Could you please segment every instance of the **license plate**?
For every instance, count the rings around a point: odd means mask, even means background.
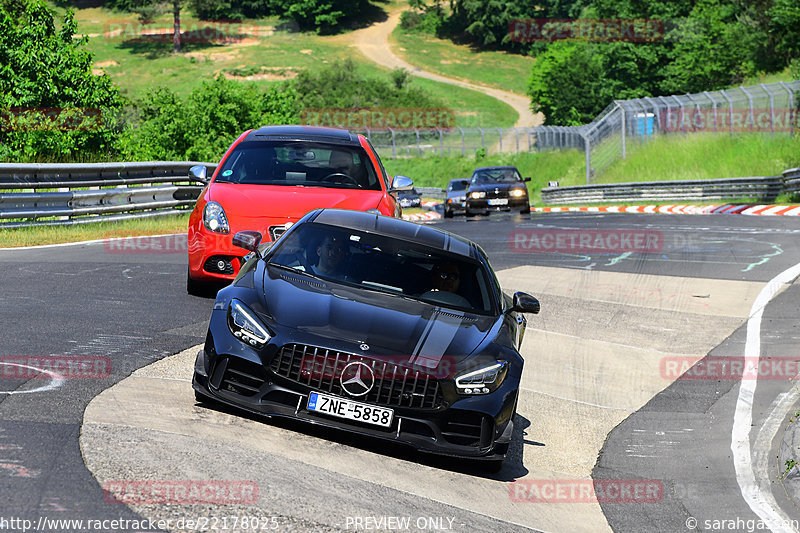
[[[508,203],[508,199],[489,199],[488,201],[488,205],[507,205]]]
[[[327,414],[333,416],[385,427],[390,427],[393,419],[393,410],[353,401],[348,399],[311,392],[307,404],[307,410]]]

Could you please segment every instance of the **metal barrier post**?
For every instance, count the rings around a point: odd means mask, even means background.
[[[618,102],[616,102],[617,107],[620,111],[621,115],[621,130],[622,152],[622,159],[626,158],[626,123],[625,108]]]
[[[755,125],[754,118],[753,99],[751,94],[743,86],[739,86],[743,93],[747,96],[749,103],[750,115],[751,131],[753,131]]]
[[[720,94],[725,98],[729,105],[729,130],[732,135],[733,132],[733,101],[728,96],[725,90],[720,90]]]

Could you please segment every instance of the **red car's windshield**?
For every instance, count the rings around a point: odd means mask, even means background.
[[[216,182],[269,185],[346,188],[377,190],[381,189],[379,179],[364,149],[359,146],[347,146],[320,142],[298,141],[247,141],[239,144],[224,162],[217,175]]]

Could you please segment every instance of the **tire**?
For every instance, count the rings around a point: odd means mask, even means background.
[[[531,213],[531,209],[529,205],[527,208],[520,211],[521,214],[529,214]]]
[[[445,209],[444,212],[444,217],[447,218],[453,218],[453,212],[450,210]]]
[[[205,282],[194,280],[191,276],[187,266],[187,276],[186,289],[188,294],[194,296],[203,297],[208,296],[211,288],[210,284]]]

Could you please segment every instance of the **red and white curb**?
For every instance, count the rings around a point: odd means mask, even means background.
[[[605,206],[577,207],[545,207],[531,208],[535,212],[555,213],[560,212],[591,212],[614,213],[639,213],[662,214],[686,214],[693,215],[716,214],[736,214],[770,216],[800,216],[800,205],[775,205],[733,204],[701,205],[672,204],[668,205]]]
[[[402,217],[404,220],[417,221],[427,221],[441,219],[443,215],[433,211],[429,211],[424,213],[406,214],[403,214]]]

